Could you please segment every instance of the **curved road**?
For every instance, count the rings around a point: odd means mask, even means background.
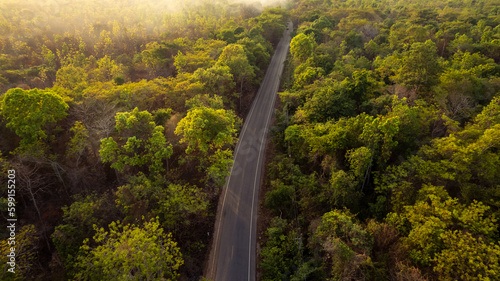
[[[240,134],[234,155],[234,162],[222,194],[222,202],[219,206],[214,231],[214,239],[206,276],[209,280],[222,281],[256,281],[256,229],[258,202],[258,197],[264,161],[264,154],[267,134],[274,108],[274,104],[281,76],[291,40],[290,35],[292,28],[291,21],[276,49]]]

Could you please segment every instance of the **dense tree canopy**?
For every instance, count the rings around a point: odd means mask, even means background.
[[[175,280],[178,276],[177,272],[183,263],[183,259],[176,242],[172,240],[171,234],[166,234],[156,221],[153,220],[144,224],[143,227],[127,225],[123,225],[119,222],[114,222],[109,225],[109,232],[102,229],[96,228],[96,233],[93,238],[94,242],[97,246],[91,246],[90,241],[86,240],[81,248],[82,253],[78,258],[77,266],[82,269],[76,276],[77,279],[91,280],[96,280],[104,278],[112,280],[121,280],[125,279],[140,280]]]
[[[124,280],[198,280],[203,273],[203,264],[208,251],[220,192],[232,163],[233,151],[241,121],[249,110],[277,43],[289,20],[289,11],[275,5],[277,1],[256,1],[249,3],[234,0],[198,1],[85,1],[0,1],[0,177],[3,183],[8,177],[8,170],[15,170],[17,230],[19,245],[17,274],[0,274],[5,280]],[[0,190],[0,208],[5,212],[9,207],[9,189],[5,184]],[[1,232],[1,252],[6,254],[8,233]]]
[[[156,126],[153,120],[153,116],[149,112],[145,111],[140,112],[136,107],[132,112],[117,113],[116,118],[116,129],[121,136],[119,137],[120,145],[111,137],[102,140],[101,145],[100,154],[103,162],[112,162],[111,167],[116,169],[121,172],[124,172],[127,166],[148,167],[150,174],[158,174],[164,172],[163,162],[172,155],[172,146],[167,144],[163,126]]]
[[[1,112],[7,121],[6,126],[14,131],[21,139],[22,145],[28,145],[47,138],[46,126],[56,122],[66,117],[68,106],[63,99],[52,91],[44,91],[35,89],[26,91],[18,88],[7,91],[3,97],[1,108]]]
[[[281,103],[273,133],[273,160],[269,166],[264,212],[276,217],[267,220],[267,234],[261,253],[262,280],[498,280],[498,263],[499,167],[497,115],[500,76],[498,55],[500,34],[496,0],[472,1],[305,1],[294,1],[291,13],[296,30],[290,46],[291,55],[285,69],[280,97]],[[305,249],[292,248],[291,239],[296,239]]]
[[[230,167],[237,133],[289,19],[293,21],[290,55],[285,64],[276,112],[259,213],[260,275],[262,280],[497,280],[499,272],[500,160],[500,24],[498,0],[390,0],[329,1],[318,0],[262,1],[167,1],[33,1],[22,0],[0,2],[0,178],[7,183],[9,170],[16,170],[16,194],[18,273],[0,278],[39,280],[120,279],[198,280],[203,273],[219,195]],[[1,186],[0,209],[7,211],[9,188]],[[0,234],[0,250],[6,258],[8,235]],[[264,8],[269,2],[279,2],[282,7]]]

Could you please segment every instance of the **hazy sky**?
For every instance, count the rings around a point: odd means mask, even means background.
[[[287,0],[0,0],[0,28],[3,22],[29,29],[33,28],[37,29],[51,26],[53,31],[62,32],[72,32],[95,22],[106,23],[117,20],[128,26],[133,25],[140,21],[143,26],[158,27],[159,19],[166,14],[180,12],[184,13],[192,10],[203,11],[214,10],[222,12],[218,7],[227,5],[228,9],[234,16],[238,16],[240,9],[238,4],[242,3],[253,6],[259,10],[267,6],[280,5],[285,8]],[[15,36],[22,36],[18,29],[14,34],[9,33]],[[212,9],[204,9],[204,5],[209,7]],[[0,34],[9,31],[0,30]]]

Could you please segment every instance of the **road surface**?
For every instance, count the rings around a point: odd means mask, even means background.
[[[258,197],[264,161],[264,154],[267,134],[274,108],[274,104],[279,86],[281,76],[291,40],[290,35],[292,28],[291,21],[276,49],[240,134],[234,155],[234,161],[230,175],[222,192],[222,205],[220,205],[216,220],[214,234],[215,235],[206,275],[209,280],[222,281],[256,281],[256,229],[258,202]]]

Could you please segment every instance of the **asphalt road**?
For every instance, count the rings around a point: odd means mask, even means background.
[[[285,60],[288,52],[291,39],[290,34],[292,24],[291,21],[275,51],[258,92],[243,126],[234,155],[234,162],[229,176],[222,192],[221,203],[216,221],[214,233],[214,240],[206,277],[216,281],[256,281],[256,229],[258,202],[258,196],[264,163],[267,134],[274,109],[274,105]]]

